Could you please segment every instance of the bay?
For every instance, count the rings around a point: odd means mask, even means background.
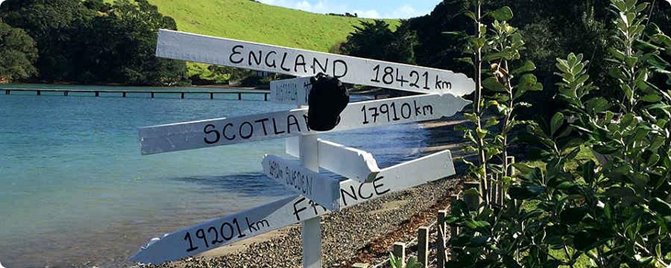
[[[293,107],[263,101],[263,95],[247,97],[242,101],[222,99],[209,100],[207,96],[188,95],[185,100],[174,94],[157,95],[153,100],[139,94],[123,98],[113,95],[94,97],[90,94],[78,93],[66,97],[56,94],[13,93],[0,96],[0,262],[7,267],[79,266],[127,266],[126,259],[150,238],[210,218],[256,206],[290,194],[287,190],[262,175],[261,161],[264,154],[282,155],[284,148],[283,139],[155,155],[141,156],[137,134],[139,127],[161,124],[221,117],[230,117],[289,109]],[[372,152],[382,168],[417,157],[419,148],[425,144],[428,133],[416,124],[407,124],[322,135],[327,139]]]

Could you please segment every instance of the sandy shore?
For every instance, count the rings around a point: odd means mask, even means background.
[[[461,178],[457,175],[436,181],[400,192],[389,194],[377,199],[327,215],[322,218],[322,255],[323,267],[349,267],[356,262],[375,263],[386,257],[393,241],[407,241],[411,240],[416,228],[421,225],[427,225],[434,220],[438,210],[445,209],[450,195],[457,192]],[[301,267],[302,252],[300,234],[301,225],[297,224],[207,252],[199,256],[180,261],[164,264],[159,267],[199,268],[204,267]],[[457,118],[450,121],[436,121],[428,122],[422,125],[431,130],[431,139],[422,151],[431,152],[447,149],[453,150],[453,155],[459,155],[458,145],[461,141],[461,133],[453,130],[454,125],[461,123],[462,119]],[[458,168],[458,174],[463,174],[463,168]]]

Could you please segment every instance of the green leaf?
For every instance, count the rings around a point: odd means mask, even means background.
[[[586,108],[588,113],[594,115],[605,111],[610,108],[610,104],[605,98],[601,97],[597,97],[589,100],[584,103],[586,104],[584,104]]]
[[[511,8],[507,6],[498,9],[490,12],[486,14],[495,20],[502,21],[507,21],[513,18],[513,12]]]
[[[507,92],[507,88],[496,79],[497,78],[491,77],[489,77],[482,81],[483,87],[485,87],[485,88],[495,92]]]
[[[488,128],[499,124],[499,122],[496,117],[490,117],[485,123],[485,124],[484,128]]]
[[[537,81],[537,77],[532,74],[529,73],[522,75],[519,82],[518,89],[524,91],[540,91],[543,89],[542,84],[538,83]]]
[[[662,96],[660,96],[657,94],[649,94],[642,97],[641,100],[645,102],[658,102],[662,100]]]
[[[564,115],[560,112],[558,112],[554,114],[551,120],[551,135],[554,135],[559,128],[563,125],[565,119]]]
[[[536,65],[531,61],[528,60],[524,62],[523,65],[518,68],[514,69],[511,73],[514,75],[518,75],[523,73],[530,72],[536,70]]]
[[[466,220],[464,223],[467,228],[475,230],[482,230],[491,227],[491,225],[489,222],[485,221]]]

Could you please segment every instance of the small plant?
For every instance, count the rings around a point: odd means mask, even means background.
[[[393,255],[395,254],[390,253],[390,264],[392,268],[423,268],[423,264],[419,263],[416,257],[410,257],[405,265],[403,265],[403,260],[402,260]]]

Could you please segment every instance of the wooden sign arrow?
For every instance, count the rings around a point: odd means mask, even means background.
[[[295,110],[245,116],[234,118],[224,118],[172,124],[141,128],[139,132],[142,154],[151,154],[232,144],[316,133],[308,128],[307,121],[307,108],[300,108]],[[470,102],[462,98],[447,94],[429,94],[406,97],[350,103],[341,114],[340,123],[331,131],[338,131],[361,128],[430,120],[451,116],[462,110]]]
[[[340,196],[339,192],[340,188],[340,182],[336,179],[327,177],[302,166],[300,160],[290,160],[271,155],[266,155],[262,162],[264,174],[275,181],[284,185],[291,190],[304,196],[331,211],[337,211],[340,207]]]
[[[319,154],[318,159],[320,167],[347,178],[360,182],[370,182],[375,179],[380,170],[372,154],[368,152],[321,139],[318,139],[318,148]],[[298,137],[291,137],[286,139],[286,153],[295,157],[299,157],[299,152]]]
[[[303,77],[299,78],[290,79],[271,81],[270,83],[271,97],[271,101],[276,103],[300,105],[307,105],[309,93],[312,87],[310,77]]]
[[[322,73],[336,77],[346,83],[394,89],[413,92],[426,93],[448,93],[458,96],[466,95],[473,91],[475,87],[473,80],[462,74],[444,70],[340,55],[241,41],[207,36],[161,29],[158,35],[156,55],[160,57],[235,67],[297,76],[301,77],[312,76]]]
[[[188,227],[152,240],[129,259],[135,262],[149,264],[158,264],[191,256],[238,241],[256,236],[328,213],[326,209],[304,197],[296,195],[257,207]],[[340,182],[340,208],[348,207],[374,199],[389,193],[402,190],[446,177],[453,176],[455,172],[450,151],[443,151],[381,170],[376,179],[370,183],[361,183],[350,180]]]

